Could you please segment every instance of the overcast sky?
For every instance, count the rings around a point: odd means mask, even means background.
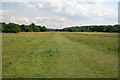
[[[19,1],[11,0],[3,0],[2,3],[2,7],[0,10],[0,21],[8,22],[12,22],[20,24],[29,24],[34,23],[38,25],[43,25],[49,28],[60,28],[72,26],[90,25],[97,24],[95,25],[104,24],[117,24],[118,22],[118,1],[120,0],[37,0],[33,2],[33,0],[17,0]]]

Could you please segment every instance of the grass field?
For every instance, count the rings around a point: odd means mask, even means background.
[[[80,33],[74,32],[76,33],[68,32],[30,32],[26,33],[22,32],[24,33],[16,33],[18,34],[12,33],[3,33],[2,44],[2,58],[3,62],[2,65],[3,75],[2,73],[3,78],[117,78],[118,76],[118,34],[116,33],[110,33],[84,32]]]

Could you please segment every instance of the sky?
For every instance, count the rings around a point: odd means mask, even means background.
[[[11,23],[23,24],[30,25],[28,24],[34,23],[37,25],[43,25],[47,27],[48,28],[61,28],[74,26],[91,25],[103,25],[114,24],[118,24],[118,4],[119,0],[2,0],[0,4],[1,5],[3,5],[0,8],[0,22],[4,22],[8,23],[13,22]]]

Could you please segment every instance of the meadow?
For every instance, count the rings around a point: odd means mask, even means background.
[[[22,32],[18,33],[2,33],[2,77],[5,78],[117,78],[118,76],[118,34],[116,33],[112,33],[92,32]]]

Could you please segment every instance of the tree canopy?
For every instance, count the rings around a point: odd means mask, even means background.
[[[34,23],[29,24],[31,25],[23,25],[25,24],[19,25],[20,24],[10,23],[6,24],[5,22],[2,22],[0,23],[1,27],[3,33],[11,33],[26,32],[38,32],[53,31],[61,31],[76,32],[120,32],[120,25],[97,25],[83,26],[79,26],[69,27],[61,29],[54,29],[46,28],[45,26],[41,26],[39,24],[39,26],[34,24]]]

